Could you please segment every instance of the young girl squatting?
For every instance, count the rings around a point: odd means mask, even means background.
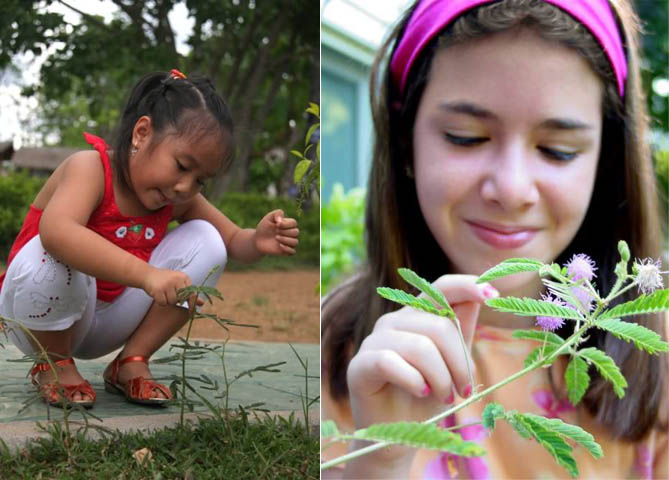
[[[62,407],[61,390],[69,400],[90,408],[95,401],[95,392],[78,371],[71,357],[85,359],[96,358],[123,347],[117,357],[104,371],[105,388],[135,403],[165,405],[171,397],[169,388],[152,380],[147,359],[176,333],[188,318],[188,306],[177,304],[177,290],[190,285],[215,286],[229,257],[242,262],[255,262],[265,255],[294,255],[298,240],[297,222],[277,210],[267,213],[254,229],[240,229],[200,194],[203,182],[227,166],[232,156],[233,121],[226,105],[209,79],[175,71],[147,73],[133,88],[125,106],[114,143],[109,147],[102,138],[84,134],[94,150],[78,152],[67,159],[56,169],[36,197],[10,253],[7,271],[0,279],[0,316],[21,322],[43,346],[57,366],[61,391],[54,381],[54,373],[47,362],[34,366],[30,376],[46,402]],[[10,338],[26,355],[35,352],[35,345],[27,334],[9,323]],[[181,224],[167,234],[168,222],[176,220]],[[209,276],[210,271],[217,265],[221,268]]]
[[[377,423],[426,420],[481,386],[490,386],[522,369],[524,359],[536,344],[510,337],[515,328],[534,328],[534,318],[492,312],[482,302],[497,295],[540,298],[544,288],[536,274],[519,274],[477,286],[476,277],[508,257],[527,257],[566,265],[578,252],[589,255],[596,266],[595,284],[600,292],[608,292],[613,284],[618,240],[626,240],[635,258],[660,258],[663,236],[646,130],[645,100],[640,89],[637,18],[627,2],[598,0],[422,0],[410,7],[379,52],[373,71],[371,91],[376,139],[368,190],[366,218],[368,260],[362,271],[324,299],[322,313],[322,419],[334,419],[343,432]],[[566,361],[533,372],[447,418],[441,426],[470,425],[459,430],[465,439],[481,443],[488,455],[472,459],[400,447],[385,448],[323,472],[323,478],[556,478],[568,475],[540,445],[520,437],[508,426],[497,427],[490,437],[479,423],[485,402],[499,402],[504,408],[559,418],[590,431],[603,448],[605,459],[595,460],[581,447],[573,450],[582,478],[669,478],[667,356],[652,356],[599,330],[582,347],[598,346],[617,362],[629,384],[624,399],[618,399],[610,385],[591,368],[592,381],[581,405],[570,405],[563,382]],[[409,267],[443,291],[459,318],[475,371],[472,386],[455,326],[449,320],[391,303],[375,294],[378,286],[406,289],[407,285],[396,272],[399,267]],[[634,320],[666,337],[666,319],[648,314]],[[324,449],[325,461],[366,445],[363,441]],[[573,328],[567,322],[557,333],[566,338]]]

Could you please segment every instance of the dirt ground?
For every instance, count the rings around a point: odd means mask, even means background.
[[[316,269],[303,271],[246,272],[225,272],[216,286],[222,294],[224,301],[214,299],[214,304],[206,306],[203,311],[207,313],[214,313],[219,317],[232,320],[237,323],[257,325],[257,328],[231,326],[229,335],[231,340],[251,340],[275,342],[295,342],[318,343],[320,334],[319,321],[319,298],[318,293],[319,271]],[[225,339],[228,333],[212,319],[196,319],[192,327],[190,337],[194,339]],[[186,332],[184,327],[177,335],[185,336]]]

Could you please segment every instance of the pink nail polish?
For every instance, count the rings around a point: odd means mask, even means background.
[[[445,404],[449,405],[453,403],[454,403],[455,397],[454,392],[452,391],[448,398],[445,400]]]
[[[426,382],[425,386],[422,391],[421,394],[423,397],[428,396],[431,392],[431,388],[429,384],[429,383]]]
[[[499,297],[499,293],[495,288],[490,285],[488,285],[484,288],[483,293],[484,297],[488,298],[488,299],[492,298],[496,298]]]
[[[464,397],[462,398],[466,398],[470,396],[472,391],[472,385],[470,384],[465,387],[464,392],[463,391]]]

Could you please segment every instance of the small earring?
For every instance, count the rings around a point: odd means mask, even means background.
[[[136,154],[138,151],[137,147],[133,145],[130,152],[131,154],[132,155]]]

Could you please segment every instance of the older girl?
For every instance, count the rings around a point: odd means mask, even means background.
[[[584,251],[595,261],[598,290],[608,292],[613,282],[618,240],[626,239],[635,257],[660,257],[662,238],[654,179],[646,136],[646,116],[639,81],[636,19],[627,2],[599,0],[419,0],[407,11],[377,56],[373,77],[381,82],[372,86],[376,140],[367,204],[368,262],[363,271],[324,300],[322,320],[324,418],[335,419],[344,429],[363,428],[372,423],[427,419],[461,398],[467,398],[477,384],[490,385],[521,369],[526,355],[534,345],[510,337],[512,329],[532,326],[533,320],[494,312],[481,304],[497,294],[539,298],[543,288],[536,275],[519,274],[482,285],[474,284],[478,275],[507,257],[528,257],[564,263]],[[562,381],[566,364],[557,362],[549,371],[537,371],[487,397],[507,408],[561,418],[594,433],[607,459],[596,461],[577,448],[575,455],[583,478],[669,477],[667,454],[667,359],[639,352],[635,347],[603,333],[591,336],[588,345],[602,347],[618,364],[631,385],[621,401],[602,377],[594,378],[580,407],[569,404]],[[327,470],[326,475],[362,478],[552,478],[566,474],[539,445],[523,439],[504,426],[488,438],[480,424],[481,402],[463,409],[445,425],[470,424],[460,431],[465,438],[483,443],[488,455],[477,460],[394,447],[352,460],[343,471]],[[396,272],[398,267],[410,267],[443,291],[460,319],[476,371],[473,385],[469,383],[465,359],[454,327],[449,321],[388,302],[375,294],[376,286],[406,287]],[[662,320],[649,314],[638,322],[661,333]],[[323,451],[327,459],[344,452],[335,448]]]

